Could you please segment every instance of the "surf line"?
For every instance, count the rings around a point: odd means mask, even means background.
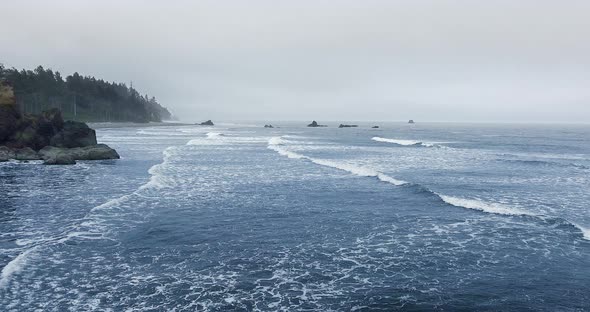
[[[367,177],[375,177],[382,181],[398,186],[409,184],[408,182],[396,179],[383,173],[373,169],[335,162],[330,160],[314,158],[286,150],[282,147],[280,147],[286,143],[281,137],[272,137],[268,143],[268,148],[275,151],[283,156],[294,159],[304,159],[316,164],[337,169],[351,173],[358,176]]]
[[[21,252],[13,259],[4,266],[0,272],[0,290],[4,289],[8,286],[13,275],[18,273],[23,270],[27,263],[31,261],[34,255],[38,255],[40,246],[50,246],[66,242],[72,238],[77,237],[88,239],[98,239],[105,238],[100,235],[96,238],[96,229],[90,229],[86,231],[79,231],[86,223],[94,221],[92,215],[94,213],[101,210],[115,207],[121,204],[135,196],[142,196],[141,192],[147,189],[154,188],[158,189],[168,187],[161,180],[158,173],[158,169],[165,165],[173,154],[170,152],[178,146],[170,146],[163,150],[163,158],[162,162],[151,167],[148,171],[150,178],[146,183],[137,188],[134,192],[115,198],[109,200],[104,203],[90,209],[88,213],[84,217],[79,219],[82,223],[71,227],[69,232],[65,233],[61,233],[52,238],[40,240],[36,243],[31,243],[29,248]]]
[[[381,181],[389,183],[398,186],[414,186],[419,187],[434,195],[443,202],[448,205],[460,208],[475,210],[486,213],[496,214],[510,216],[522,216],[531,217],[539,219],[547,219],[546,216],[534,214],[525,210],[512,207],[508,207],[500,204],[486,202],[479,200],[460,198],[437,193],[423,186],[396,179],[373,169],[346,164],[339,163],[329,160],[312,158],[298,153],[287,150],[283,146],[289,142],[281,137],[274,137],[269,140],[267,147],[283,156],[294,159],[300,159],[307,160],[313,163],[349,172],[357,176],[370,177],[376,177]],[[568,220],[564,220],[569,224],[581,231],[583,239],[590,240],[590,229],[581,226]]]

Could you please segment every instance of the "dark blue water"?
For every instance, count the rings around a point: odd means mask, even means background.
[[[191,126],[99,129],[99,140],[116,148],[123,158],[117,161],[80,162],[74,166],[44,166],[34,163],[2,163],[0,171],[0,311],[410,311],[589,311],[590,303],[590,126],[522,125],[383,124],[381,129],[357,128],[306,128],[287,123],[276,129],[228,124],[209,128]]]

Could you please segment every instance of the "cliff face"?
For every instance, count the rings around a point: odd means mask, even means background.
[[[5,81],[0,81],[0,105],[16,105],[16,101],[12,86],[7,82]]]
[[[0,81],[0,144],[8,138],[15,130],[18,121],[20,116],[12,87],[8,82],[4,81]]]

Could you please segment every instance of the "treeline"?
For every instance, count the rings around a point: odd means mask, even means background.
[[[123,83],[109,82],[89,76],[82,76],[76,73],[63,78],[59,72],[46,69],[40,66],[33,70],[18,70],[14,68],[6,68],[0,63],[0,78],[9,81],[13,86],[19,107],[23,113],[37,114],[44,110],[55,107],[60,108],[65,119],[85,121],[123,121],[142,122],[159,121],[171,119],[171,113],[157,102],[155,98],[140,94],[136,89]]]

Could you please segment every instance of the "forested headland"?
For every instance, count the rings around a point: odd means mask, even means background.
[[[40,66],[33,70],[18,70],[14,68],[7,68],[0,63],[0,78],[5,80],[12,84],[19,108],[24,114],[38,114],[43,111],[52,108],[60,108],[65,119],[93,122],[144,122],[168,120],[172,118],[171,113],[164,107],[158,103],[155,97],[141,94],[134,88],[123,83],[110,82],[90,76],[85,76],[75,73],[63,78],[60,72],[47,69]]]

